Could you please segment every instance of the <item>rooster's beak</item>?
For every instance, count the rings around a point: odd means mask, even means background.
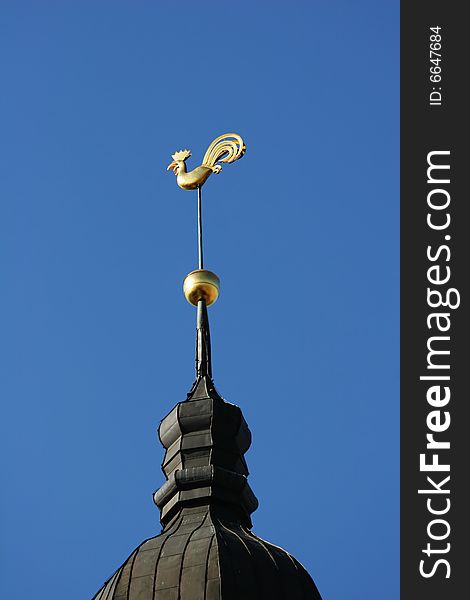
[[[167,170],[167,171],[171,169],[176,173],[175,168],[176,170],[177,165],[176,161],[173,161],[172,163],[168,165]]]

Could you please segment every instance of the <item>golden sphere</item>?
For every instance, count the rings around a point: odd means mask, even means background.
[[[185,297],[190,304],[197,306],[199,300],[205,300],[207,306],[211,305],[217,300],[219,293],[220,281],[217,275],[210,271],[203,269],[199,269],[193,271],[186,276],[183,283],[183,289]]]

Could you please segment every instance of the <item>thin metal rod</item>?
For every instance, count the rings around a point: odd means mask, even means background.
[[[202,234],[202,208],[201,189],[201,185],[196,189],[198,189],[198,251],[199,269],[203,269],[203,255]]]

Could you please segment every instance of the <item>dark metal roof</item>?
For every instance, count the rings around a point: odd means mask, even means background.
[[[186,400],[177,404],[159,425],[159,437],[166,451],[162,466],[167,480],[154,495],[154,500],[161,512],[162,533],[142,543],[99,591],[93,600],[321,600],[318,590],[303,566],[283,549],[264,541],[251,532],[251,514],[259,504],[247,481],[248,471],[244,456],[251,443],[251,434],[239,408],[223,400],[215,389],[211,375],[209,324],[205,305],[202,300],[198,306],[196,349],[196,380]]]
[[[224,519],[215,508],[204,507],[184,508],[170,527],[160,535],[146,541],[136,549],[96,596],[94,600],[314,600],[321,600],[313,581],[299,562],[284,550],[261,539],[240,523]]]

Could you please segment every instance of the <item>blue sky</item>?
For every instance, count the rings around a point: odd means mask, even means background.
[[[90,597],[138,543],[160,531],[152,494],[164,480],[159,468],[164,454],[154,433],[162,417],[185,396],[193,380],[195,313],[182,296],[181,279],[196,266],[196,194],[180,190],[166,168],[175,149],[191,148],[190,166],[196,166],[211,139],[227,131],[240,132],[247,144],[246,157],[211,178],[204,189],[205,262],[222,280],[221,297],[210,310],[215,384],[222,395],[241,407],[254,436],[247,458],[251,485],[261,504],[253,516],[255,533],[289,550],[308,568],[326,600],[395,600],[398,596],[398,406],[398,123],[398,2],[347,1],[133,2],[1,2],[0,13],[1,142],[0,147],[1,374],[3,487],[0,597],[81,600]]]

